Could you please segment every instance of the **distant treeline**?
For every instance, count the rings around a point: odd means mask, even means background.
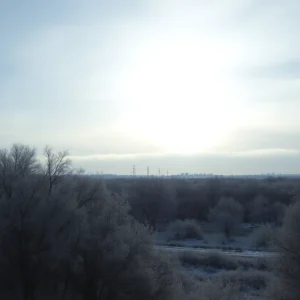
[[[255,179],[219,178],[193,179],[177,179],[165,180],[162,178],[130,178],[126,179],[110,179],[105,181],[109,189],[117,194],[122,194],[129,202],[131,206],[131,212],[133,216],[142,222],[149,225],[155,229],[157,225],[162,222],[169,222],[176,219],[195,219],[199,221],[208,221],[211,209],[216,205],[221,198],[231,198],[242,206],[242,222],[251,223],[266,223],[281,224],[286,207],[294,201],[300,186],[300,180],[296,178],[268,178],[259,180]]]

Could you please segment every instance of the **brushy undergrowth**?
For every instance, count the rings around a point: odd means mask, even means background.
[[[242,292],[243,291],[248,291],[249,289],[258,290],[262,290],[266,288],[272,276],[270,272],[256,270],[252,269],[249,270],[245,271],[244,270],[226,271],[221,272],[216,276],[223,278],[232,282],[239,285]]]
[[[185,295],[185,299],[190,300],[261,300],[265,299],[265,288],[269,281],[269,273],[263,274],[255,274],[251,275],[248,271],[243,273],[236,271],[230,271],[230,272],[203,279],[202,280],[194,276],[188,275],[183,275],[181,280]]]
[[[191,252],[185,251],[187,252],[178,253],[178,257],[182,264],[185,265],[190,265],[196,267],[209,267],[219,269],[236,270],[239,266],[236,260],[232,259],[229,257],[216,252],[211,252],[203,254],[195,253],[196,252]]]
[[[177,253],[177,256],[182,265],[189,265],[195,267],[201,267],[203,268],[208,267],[217,269],[234,270],[240,269],[245,270],[253,269],[260,270],[268,270],[269,266],[268,260],[263,258],[241,258],[243,257],[238,258],[230,256],[217,252],[199,253],[188,251]]]
[[[202,240],[204,236],[201,228],[197,221],[191,219],[187,219],[185,220],[177,220],[169,224],[166,231],[168,240],[174,240],[193,239],[197,239]]]
[[[185,295],[187,300],[236,300],[240,300],[239,293],[239,286],[232,282],[223,280],[218,278],[205,280],[206,281],[200,281],[194,277],[187,275],[182,275],[182,283]]]
[[[206,273],[188,273],[184,272],[183,286],[188,299],[194,300],[199,299],[215,300],[219,299],[224,300],[253,300],[264,299],[265,290],[272,278],[272,275],[269,269],[269,263],[266,259],[258,258],[238,258],[219,253],[212,252],[203,254],[203,253],[182,252],[175,254],[183,267],[198,269]],[[215,272],[210,272],[212,268]],[[189,275],[189,281],[187,279]]]
[[[270,246],[273,238],[273,230],[271,226],[272,225],[266,224],[255,229],[250,236],[251,246],[257,248],[266,247]]]

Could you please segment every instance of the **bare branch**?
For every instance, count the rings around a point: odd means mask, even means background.
[[[46,159],[46,173],[48,177],[49,186],[48,190],[48,194],[50,195],[54,186],[57,184],[64,175],[70,174],[71,168],[71,161],[68,157],[69,153],[66,151],[59,152],[56,154],[54,154],[52,149],[48,146],[46,146],[44,152]]]

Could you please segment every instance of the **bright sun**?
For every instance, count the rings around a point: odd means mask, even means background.
[[[134,57],[128,64],[121,80],[121,93],[123,98],[126,97],[126,102],[129,106],[127,124],[136,135],[152,143],[160,146],[163,151],[176,153],[189,154],[211,150],[222,142],[236,121],[234,117],[234,99],[236,98],[234,82],[227,72],[229,54],[208,40],[202,43],[181,39],[175,40],[162,40],[149,42],[136,49]]]

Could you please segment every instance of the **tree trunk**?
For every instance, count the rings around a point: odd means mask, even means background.
[[[230,229],[228,224],[226,221],[224,231],[225,231],[225,235],[228,241],[230,237]]]

